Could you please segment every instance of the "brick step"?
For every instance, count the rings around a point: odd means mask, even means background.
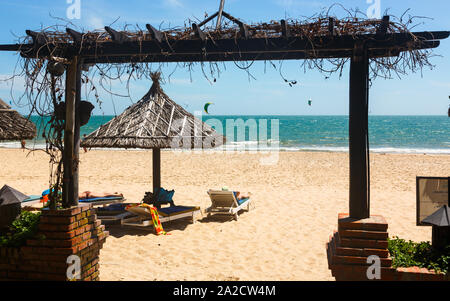
[[[388,241],[386,240],[370,240],[366,239],[346,238],[342,238],[341,236],[340,241],[340,246],[343,247],[351,248],[372,249],[378,249],[387,250],[388,248]]]
[[[387,232],[379,231],[371,231],[355,230],[351,230],[339,229],[339,233],[340,237],[345,238],[355,238],[366,239],[383,240],[387,240],[388,238],[388,234]]]
[[[360,248],[350,248],[338,246],[335,251],[336,255],[343,256],[367,257],[373,255],[379,256],[381,258],[388,258],[389,256],[389,251],[387,250],[378,249]]]
[[[373,262],[367,263],[367,257],[342,256],[335,255],[332,257],[332,261],[333,265],[339,264],[348,265],[370,266],[374,263],[371,263]],[[388,258],[380,258],[380,261],[381,267],[391,267],[392,265],[392,259]]]
[[[388,228],[388,225],[386,221],[383,217],[378,215],[374,215],[369,218],[363,219],[358,219],[350,218],[348,214],[344,213],[340,213],[338,219],[339,229],[346,230],[352,230],[373,231],[377,231],[386,232]]]
[[[355,265],[347,265],[337,264],[332,266],[331,270],[332,272],[332,276],[336,278],[337,281],[374,281],[374,279],[368,279],[367,274],[367,266]],[[390,267],[381,267],[380,272],[381,279],[378,280],[387,281],[391,281],[396,279],[396,270]]]

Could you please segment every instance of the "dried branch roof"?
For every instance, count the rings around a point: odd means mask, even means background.
[[[222,135],[220,135],[211,127],[195,117],[173,101],[163,92],[159,84],[159,73],[152,73],[153,85],[147,94],[139,101],[125,110],[122,114],[116,117],[105,124],[89,135],[82,141],[81,146],[88,147],[117,148],[141,148],[145,149],[156,148],[181,148],[185,149],[200,148],[210,148],[222,145],[225,139]]]
[[[23,140],[33,139],[36,135],[36,126],[30,121],[25,118],[16,111],[12,110],[9,105],[8,105],[0,99],[0,141],[4,141]]]
[[[415,61],[424,54],[419,51],[438,47],[441,39],[449,37],[449,32],[430,32],[412,33],[408,27],[412,21],[402,23],[402,19],[393,22],[388,15],[381,20],[359,18],[355,16],[339,19],[327,15],[323,15],[305,20],[283,20],[249,25],[223,12],[233,22],[217,29],[206,26],[206,20],[198,24],[194,23],[189,26],[164,30],[158,30],[149,24],[146,25],[147,30],[137,29],[129,30],[127,25],[123,30],[115,30],[107,26],[104,31],[93,31],[82,33],[69,28],[62,32],[58,26],[37,32],[28,30],[27,35],[22,44],[10,45],[0,45],[0,50],[20,51],[22,56],[32,59],[39,58],[69,60],[76,55],[81,56],[86,64],[157,62],[188,62],[305,59],[351,58],[356,41],[366,41],[370,57],[375,58],[397,56],[402,52],[408,51],[413,52]]]

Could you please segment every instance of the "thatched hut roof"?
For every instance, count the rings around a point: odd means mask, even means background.
[[[192,115],[168,97],[161,88],[159,82],[159,73],[152,74],[153,84],[149,91],[141,100],[129,107],[120,115],[114,118],[83,139],[81,146],[86,147],[119,148],[141,148],[145,149],[156,148],[180,148],[184,149],[201,148],[210,148],[222,145],[225,139],[220,135],[211,127]]]
[[[9,105],[8,105],[0,99],[0,141],[17,140],[24,140],[33,139],[36,135],[36,126],[30,121],[25,118],[16,111],[12,110]]]

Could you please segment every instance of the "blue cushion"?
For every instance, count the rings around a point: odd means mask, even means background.
[[[157,201],[159,203],[165,204],[166,203],[171,203],[174,194],[174,190],[170,191],[165,190],[164,188],[160,188],[158,192]]]
[[[88,202],[103,201],[114,200],[118,200],[123,199],[123,197],[113,196],[109,197],[103,197],[91,198],[87,198],[79,199],[80,202]]]
[[[184,211],[195,209],[196,207],[178,206],[172,206],[174,207],[169,207],[158,209],[158,212],[163,213],[167,215],[168,215]]]
[[[247,201],[249,198],[243,198],[245,199],[237,200],[237,201],[239,205],[240,205]]]

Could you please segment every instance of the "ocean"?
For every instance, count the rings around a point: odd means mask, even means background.
[[[226,135],[227,139],[225,150],[271,150],[275,148],[284,151],[313,151],[348,152],[348,116],[273,116],[269,115],[249,116],[226,116],[202,115],[203,121],[212,126],[220,133]],[[369,129],[370,151],[382,153],[416,153],[439,154],[450,154],[450,118],[446,116],[369,116]],[[35,140],[26,142],[28,147],[43,148],[45,144],[41,137],[43,125],[49,119],[36,116],[30,118],[37,126],[39,133]],[[92,116],[88,124],[81,128],[81,135],[90,133],[115,116]],[[0,147],[13,148],[20,148],[20,142],[1,142]]]

